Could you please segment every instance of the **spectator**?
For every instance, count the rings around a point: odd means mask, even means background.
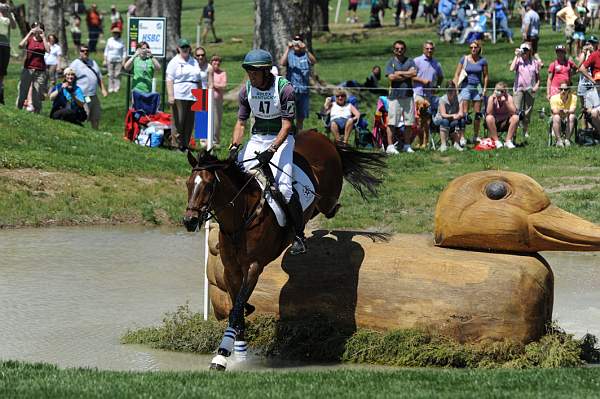
[[[558,27],[556,23],[560,24],[560,20],[557,21],[557,17],[557,13],[562,9],[563,0],[550,0],[550,9],[552,30],[556,32]]]
[[[574,40],[576,47],[576,54],[579,54],[585,40],[585,34],[587,26],[587,20],[586,16],[587,10],[585,7],[577,7],[578,17],[575,21],[574,26],[574,31],[573,35],[572,40],[569,44],[569,51],[572,55],[572,43]]]
[[[303,130],[303,121],[309,116],[309,100],[310,96],[309,87],[309,82],[311,67],[317,63],[315,56],[307,49],[305,44],[301,35],[296,35],[288,45],[280,60],[280,66],[286,66],[286,79],[294,86],[296,114],[297,128],[298,132]]]
[[[505,0],[495,0],[493,4],[493,8],[495,12],[496,25],[498,30],[506,37],[509,43],[513,43],[513,37],[512,31],[508,26],[508,7]]]
[[[580,66],[578,70],[584,78],[591,82],[594,82],[597,86],[600,81],[600,50],[598,50],[598,40],[593,36],[591,42],[595,45],[596,49],[590,54]]]
[[[55,87],[58,77],[60,60],[62,56],[62,51],[61,47],[58,43],[58,40],[55,34],[50,34],[47,39],[50,46],[50,51],[44,54],[44,59],[46,64],[48,77],[51,87]]]
[[[326,111],[330,116],[330,129],[334,136],[337,142],[343,141],[345,144],[348,144],[349,138],[355,124],[360,119],[360,114],[356,107],[347,101],[348,96],[346,91],[342,89],[337,89],[334,91],[335,101],[332,102],[330,97],[327,98],[324,105]],[[344,132],[343,140],[340,137],[340,131]]]
[[[415,58],[414,62],[417,69],[417,75],[412,79],[413,83],[415,96],[421,97],[427,100],[430,104],[434,104],[434,93],[436,88],[440,86],[444,78],[442,67],[437,60],[433,58],[435,48],[435,44],[431,41],[426,41],[423,45],[423,54],[420,56]]]
[[[474,16],[469,19],[469,23],[468,27],[464,29],[460,40],[459,41],[460,44],[469,43],[479,40],[483,40],[484,36],[484,31],[479,22],[479,17]]]
[[[213,70],[211,65],[208,61],[206,51],[203,47],[198,47],[195,51],[194,55],[198,63],[200,71],[200,82],[203,89],[213,88]]]
[[[111,18],[111,33],[114,28],[118,28],[120,32],[123,28],[123,21],[121,16],[119,12],[116,8],[116,5],[112,4],[111,7],[110,20]]]
[[[5,105],[4,94],[4,78],[7,74],[7,69],[10,59],[11,50],[10,45],[10,29],[16,29],[16,22],[8,4],[0,4],[0,104]]]
[[[462,21],[458,17],[457,13],[454,9],[451,13],[449,17],[445,18],[443,23],[440,24],[440,35],[442,36],[442,40],[446,42],[451,42],[455,38],[460,37],[463,27]]]
[[[589,77],[586,76],[581,72],[577,90],[577,94],[580,98],[584,107],[588,110],[594,110],[593,115],[592,115],[594,119],[598,119],[598,107],[600,107],[600,98],[593,79],[588,79],[593,77],[593,70],[582,65],[598,48],[598,39],[592,35],[587,40],[587,44],[583,47],[582,52],[577,56],[577,61],[581,68],[583,67],[588,73]]]
[[[79,47],[80,49],[81,43],[81,36],[82,36],[80,27],[81,21],[80,17],[78,15],[74,15],[72,19],[70,31],[71,33],[72,40],[78,51]]]
[[[31,104],[34,112],[39,113],[41,110],[43,97],[46,92],[47,79],[46,70],[46,65],[44,59],[45,53],[50,50],[50,46],[44,34],[44,25],[39,22],[34,22],[31,29],[19,44],[19,48],[26,49],[26,55],[20,79],[19,90],[19,94],[17,104],[17,108],[22,109],[30,89],[32,90]]]
[[[560,45],[555,46],[555,51],[557,56],[556,60],[551,63],[548,69],[547,88],[547,99],[549,100],[553,96],[559,92],[559,88],[562,83],[571,84],[571,79],[577,68],[573,61],[567,58],[565,46],[558,44]]]
[[[346,22],[349,23],[357,23],[358,21],[357,13],[357,9],[359,1],[357,0],[349,0],[348,2],[348,6]]]
[[[577,20],[577,15],[574,9],[576,4],[576,0],[569,0],[564,8],[557,12],[556,17],[565,24],[564,33],[566,39],[569,44],[570,48],[572,43],[573,38],[574,28],[575,21]]]
[[[363,84],[363,87],[368,88],[371,93],[379,95],[385,95],[388,91],[380,87],[379,82],[381,79],[381,70],[380,66],[376,65],[372,68],[371,72]]]
[[[590,26],[591,30],[593,30],[595,25],[595,22],[599,15],[600,5],[600,0],[587,0],[587,7],[589,10],[590,22]]]
[[[176,141],[180,151],[185,151],[189,148],[189,144],[194,125],[194,112],[191,111],[191,107],[196,99],[192,94],[192,90],[197,88],[200,81],[200,69],[198,63],[195,58],[191,56],[191,49],[190,42],[186,39],[182,38],[178,40],[177,55],[171,59],[167,66],[166,75],[166,81],[168,97],[168,102],[172,107],[173,115],[176,131],[172,136]]]
[[[540,64],[537,60],[532,58],[532,51],[529,43],[524,43],[515,51],[515,55],[509,69],[515,73],[514,90],[514,103],[517,110],[523,117],[522,122],[524,137],[529,137],[528,128],[536,94],[539,88],[540,82],[539,71],[540,73]]]
[[[364,28],[377,28],[382,26],[382,21],[380,15],[382,11],[382,6],[379,0],[371,0],[370,17],[369,22],[364,25]],[[403,0],[398,0],[401,1]]]
[[[474,134],[473,141],[476,142],[479,136],[482,100],[488,84],[488,64],[486,59],[481,56],[482,48],[480,42],[477,41],[470,44],[470,55],[462,56],[455,71],[454,80],[456,87],[460,89],[459,99],[461,103],[461,109],[469,124],[469,118],[468,114],[470,104],[473,104],[473,108],[475,113],[474,122]],[[464,139],[460,142],[463,147],[466,143]],[[458,78],[462,76],[462,80]]]
[[[514,136],[519,123],[519,117],[512,98],[508,92],[507,85],[503,82],[498,82],[495,87],[493,95],[488,98],[486,110],[486,122],[489,132],[489,136],[494,142],[496,148],[505,147],[509,149],[515,148],[513,141]],[[504,144],[499,140],[498,132],[507,132]]]
[[[388,144],[386,149],[386,153],[391,154],[398,154],[394,144],[394,136],[399,136],[404,127],[403,142],[403,151],[409,153],[414,152],[411,146],[412,132],[412,127],[414,124],[414,105],[412,85],[412,80],[417,74],[415,62],[406,56],[406,46],[405,42],[401,40],[396,40],[393,45],[393,50],[394,56],[388,61],[385,71],[386,76],[390,82],[390,92],[388,96],[388,119],[387,136]]]
[[[446,94],[440,97],[437,112],[433,119],[433,123],[440,128],[440,135],[441,143],[439,151],[443,152],[447,151],[447,141],[449,137],[452,137],[454,148],[459,151],[463,151],[463,147],[459,144],[464,136],[464,115],[460,108],[458,97],[458,92],[454,81],[449,81],[446,86],[447,89]]]
[[[161,69],[161,64],[153,57],[148,42],[141,41],[143,42],[138,43],[135,54],[126,61],[123,68],[127,71],[132,71],[132,90],[136,90],[145,93],[150,93],[152,90],[152,80],[156,71]]]
[[[540,18],[538,13],[534,10],[532,0],[527,0],[525,3],[525,12],[522,19],[522,24],[521,29],[523,42],[527,42],[531,43],[531,58],[537,54],[540,28]]]
[[[572,94],[568,84],[563,82],[560,85],[558,94],[553,95],[550,99],[550,105],[552,113],[552,130],[556,140],[556,147],[566,147],[570,146],[570,138],[576,123],[576,118],[575,113],[577,102],[577,97],[575,93]],[[566,124],[566,130],[564,140],[561,138],[561,122]]]
[[[130,17],[135,17],[136,15],[136,4],[133,3],[128,5],[127,14]]]
[[[88,31],[88,37],[89,39],[87,49],[88,47],[89,52],[95,53],[99,37],[102,32],[102,16],[98,9],[95,3],[90,6],[92,7],[87,11],[86,20]]]
[[[103,96],[106,97],[108,94],[102,80],[102,76],[100,68],[96,62],[89,57],[89,47],[82,45],[79,52],[80,57],[71,62],[70,66],[75,72],[77,79],[77,84],[81,89],[86,99],[86,113],[93,129],[98,131],[101,115],[101,104],[97,92],[99,87]]]
[[[211,30],[215,44],[221,41],[216,35],[214,24],[215,19],[214,12],[215,14],[214,5],[214,0],[208,0],[208,3],[203,9],[202,17],[203,21],[203,28],[201,40],[202,44],[206,43],[207,36],[209,30]]]
[[[78,15],[86,12],[86,8],[84,2],[84,0],[73,0],[72,4],[73,6],[73,13],[74,15]]]
[[[227,85],[227,73],[221,67],[222,59],[220,56],[214,55],[211,59],[211,64],[213,71],[213,86],[214,110],[215,110],[213,119],[214,129],[214,139],[213,141],[214,145],[218,147],[220,143],[220,134],[223,112],[224,96]]]
[[[104,52],[104,57],[103,64],[107,67],[109,80],[108,87],[108,93],[117,93],[120,89],[120,77],[123,61],[126,55],[126,48],[121,38],[121,29],[115,26],[111,30],[112,37],[108,38]]]
[[[82,89],[75,84],[76,77],[75,72],[72,68],[68,67],[64,69],[64,81],[54,86],[51,90],[49,97],[53,102],[52,108],[50,116],[53,119],[61,120],[80,125],[88,118],[85,111],[85,99]]]

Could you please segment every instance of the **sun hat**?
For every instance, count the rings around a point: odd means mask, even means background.
[[[566,52],[566,49],[564,45],[560,44],[559,44],[555,46],[555,51],[562,51]]]

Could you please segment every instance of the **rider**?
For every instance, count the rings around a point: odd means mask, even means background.
[[[303,212],[298,193],[293,189],[292,169],[295,127],[293,123],[295,115],[294,88],[286,79],[273,75],[270,71],[273,64],[271,53],[259,48],[246,53],[242,66],[247,72],[249,79],[239,92],[238,120],[233,131],[232,143],[230,147],[230,159],[237,158],[247,171],[258,164],[271,181],[275,180],[278,189],[271,188],[273,196],[284,210],[287,217],[291,222],[295,237],[290,253],[294,255],[306,252]],[[251,130],[252,134],[242,153],[238,155],[243,137],[245,125],[251,114],[256,118]],[[270,164],[270,168],[265,167]]]

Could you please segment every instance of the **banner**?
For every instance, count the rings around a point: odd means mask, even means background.
[[[166,41],[167,23],[165,17],[130,17],[128,20],[128,55],[131,56],[135,53],[139,42],[147,42],[149,45],[153,56],[160,58],[165,57],[166,53]]]

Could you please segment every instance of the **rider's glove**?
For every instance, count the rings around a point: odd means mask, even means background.
[[[257,155],[257,160],[260,166],[263,167],[267,166],[273,157],[275,153],[275,152],[270,148],[266,150]]]
[[[240,147],[240,145],[236,144],[231,144],[231,145],[229,148],[229,154],[228,159],[229,161],[233,161],[237,159],[238,154]]]

